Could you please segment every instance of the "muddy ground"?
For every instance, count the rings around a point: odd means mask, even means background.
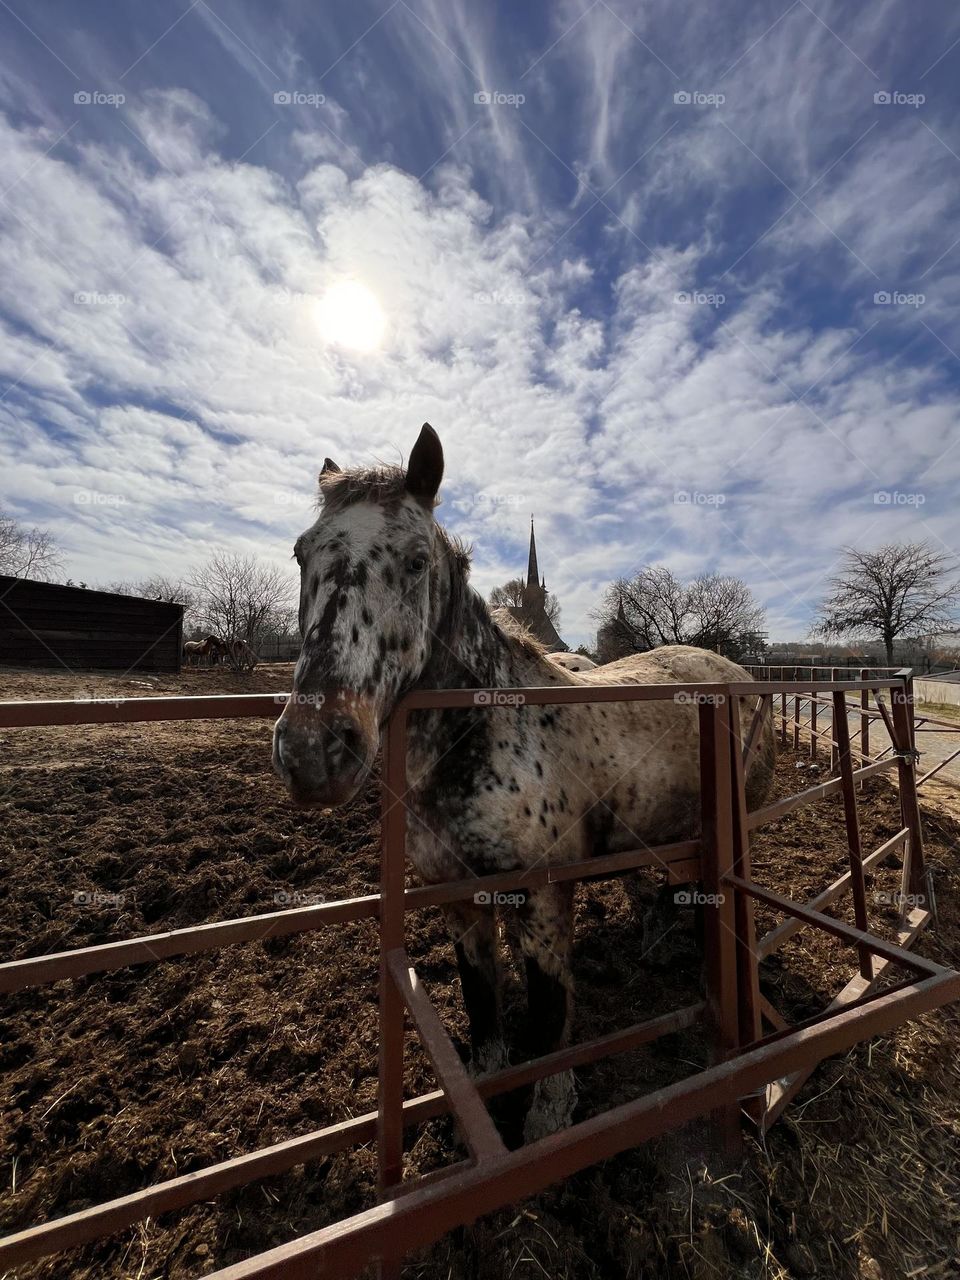
[[[374,1108],[376,1086],[376,937],[371,921],[72,981],[3,999],[0,1023],[3,1108],[0,1228],[17,1229]],[[821,1066],[763,1145],[748,1138],[744,1161],[732,1166],[712,1154],[707,1125],[628,1153],[453,1235],[406,1264],[408,1280],[492,1280],[515,1275],[587,1280],[614,1277],[862,1277],[866,1279],[960,1276],[960,1017],[942,1010]],[[0,731],[0,927],[6,959],[375,890],[379,801],[375,789],[335,815],[296,812],[269,768],[270,721],[244,721]],[[369,1146],[300,1168],[20,1270],[17,1276],[81,1280],[197,1277],[372,1204],[376,1161]],[[580,891],[576,931],[577,1040],[596,1036],[698,998],[698,964],[690,918],[646,957],[620,885],[610,882]],[[846,868],[841,801],[834,797],[766,827],[754,840],[757,878],[794,896],[807,897]],[[215,669],[157,678],[0,673],[0,698],[63,697],[272,690],[288,688],[290,668],[277,665],[244,677]],[[706,1061],[707,1046],[696,1030],[578,1072],[582,1117],[677,1078]],[[764,967],[763,991],[791,1020],[822,1007],[853,972],[847,950],[806,930]],[[948,802],[927,811],[928,860],[935,869],[940,926],[920,942],[922,953],[949,963],[960,961],[960,827]],[[453,956],[438,912],[410,917],[409,951],[464,1054],[465,1031]],[[861,806],[864,848],[870,850],[900,826],[896,791],[883,778],[869,782]],[[434,1168],[460,1155],[448,1120],[411,1136],[409,1170]],[[827,774],[786,752],[778,765],[777,793],[786,795]],[[411,1040],[407,1087],[411,1094],[436,1087],[428,1066]],[[525,1054],[521,988],[511,982],[507,1004],[519,1061]],[[893,912],[876,901],[899,884],[891,869],[871,883],[871,910],[892,929]]]

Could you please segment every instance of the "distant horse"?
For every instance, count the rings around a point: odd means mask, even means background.
[[[597,664],[583,655],[576,653],[554,652],[546,655],[549,660],[569,671],[576,672],[590,671],[596,668]]]
[[[258,664],[259,656],[245,640],[238,638],[223,642],[227,659],[236,671],[253,671]]]
[[[210,660],[212,665],[217,665],[228,660],[230,655],[229,642],[213,634],[207,637],[206,642],[208,646],[208,650],[207,655]]]
[[[200,665],[203,658],[207,657],[210,652],[210,644],[212,637],[208,636],[202,640],[196,641],[185,641],[182,648],[183,658],[185,665]]]
[[[306,807],[346,803],[370,777],[382,729],[400,696],[412,689],[474,688],[487,691],[539,686],[747,681],[747,672],[718,654],[682,646],[665,647],[581,674],[567,671],[545,658],[541,646],[505,616],[495,616],[468,583],[469,555],[435,522],[433,511],[443,471],[442,445],[432,427],[424,425],[405,472],[395,468],[341,470],[327,458],[320,476],[321,514],[294,546],[301,570],[299,617],[303,643],[288,703],[275,727],[273,762],[295,802]],[[516,695],[494,710],[419,711],[410,715],[408,739],[408,853],[424,880],[431,883],[558,863],[693,837],[699,826],[698,716],[695,702],[674,700],[526,708]],[[567,881],[532,890],[510,914],[525,963],[531,1040],[538,1056],[569,1044],[572,1016],[572,942],[574,885]],[[468,901],[444,908],[461,975],[476,1072],[494,1071],[509,1062],[501,1025],[496,907]],[[571,1071],[538,1081],[524,1129],[528,1141],[569,1123],[577,1099]],[[755,808],[767,791],[774,761],[772,718],[767,714],[749,772],[748,801]],[[744,740],[752,717],[743,715]]]

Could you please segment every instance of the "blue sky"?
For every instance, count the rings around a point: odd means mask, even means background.
[[[591,614],[608,580],[649,561],[743,575],[767,609],[771,635],[801,637],[841,546],[923,537],[950,553],[960,546],[960,320],[960,10],[948,3],[647,3],[474,4],[421,0],[254,4],[228,0],[146,4],[0,1],[0,428],[4,442],[1,504],[24,521],[50,526],[67,549],[69,574],[92,583],[182,571],[220,546],[283,562],[309,516],[319,461],[400,460],[426,418],[441,432],[448,460],[442,520],[475,545],[475,583],[484,590],[524,569],[530,511],[536,512],[542,567],[563,608],[562,635],[573,644],[593,633]],[[318,300],[347,280],[374,293],[387,325],[375,351],[346,349],[318,324]]]

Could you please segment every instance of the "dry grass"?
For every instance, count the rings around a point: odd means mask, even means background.
[[[456,1232],[404,1267],[405,1280],[501,1280],[508,1276],[576,1280],[802,1280],[893,1280],[960,1276],[960,1017],[956,1008],[933,1013],[821,1065],[763,1143],[748,1136],[744,1159],[733,1166],[715,1153],[706,1121],[581,1173],[533,1199]],[[0,1206],[7,1227],[24,1225],[366,1110],[376,1090],[375,930],[358,926],[350,930],[105,975],[10,1001],[3,1026],[5,1176]],[[334,819],[295,814],[270,777],[265,724],[25,731],[2,779],[5,927],[11,952],[28,953],[272,908],[277,889],[346,896],[367,890],[376,871],[376,794]],[[373,1158],[369,1148],[272,1178],[22,1271],[16,1280],[187,1280],[364,1207],[372,1198]],[[639,944],[619,884],[590,885],[581,895],[576,929],[577,1039],[603,1034],[696,996],[697,960],[692,935],[684,933],[676,958],[657,967]],[[800,898],[809,897],[845,867],[841,801],[835,796],[764,828],[753,845],[756,875]],[[691,1031],[579,1072],[584,1115],[688,1074],[705,1060],[704,1040]],[[825,1004],[853,971],[844,948],[805,929],[763,973],[764,991],[789,1018]],[[933,959],[960,963],[960,799],[945,786],[923,801],[930,863],[935,869],[941,923],[918,944]],[[431,913],[410,931],[414,957],[456,1039],[463,1040],[462,1009],[443,924]],[[899,825],[896,792],[875,779],[860,801],[864,848],[874,848]],[[411,1168],[428,1169],[457,1155],[451,1126],[435,1121],[409,1154]],[[127,904],[118,920],[73,907],[74,888],[124,891]],[[211,691],[225,675],[206,673],[154,683],[154,692]],[[779,795],[819,780],[786,754],[779,765]],[[428,1070],[412,1055],[410,1090],[434,1087]]]

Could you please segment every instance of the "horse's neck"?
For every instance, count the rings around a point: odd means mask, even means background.
[[[451,569],[448,597],[440,623],[433,633],[431,654],[416,687],[423,689],[454,688],[507,688],[552,682],[553,667],[545,659],[498,626],[482,597],[468,584],[463,574]]]
[[[497,625],[482,597],[468,585],[464,574],[452,568],[442,591],[442,611],[433,630],[431,654],[416,687],[420,689],[504,689],[566,682],[566,673]],[[460,768],[456,748],[467,741],[479,752],[490,720],[485,710],[471,708],[462,710],[413,712],[408,735],[410,779],[415,791],[430,776],[452,791],[463,784],[467,773]]]

